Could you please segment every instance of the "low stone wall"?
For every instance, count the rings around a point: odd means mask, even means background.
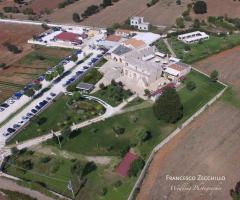
[[[227,85],[219,81],[219,83],[220,83],[226,87],[214,97],[201,108],[193,115],[180,126],[182,127],[179,127],[175,130],[166,138],[159,144],[156,146],[155,146],[150,155],[144,167],[130,194],[128,198],[128,200],[134,200],[136,196],[137,192],[138,192],[145,177],[147,173],[149,167],[156,153],[166,144],[173,138],[182,130],[189,124],[199,115],[204,111],[218,99],[225,91],[228,87]]]

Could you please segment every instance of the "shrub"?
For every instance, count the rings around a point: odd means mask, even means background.
[[[40,158],[40,162],[45,164],[49,162],[51,159],[51,157],[47,156]]]
[[[132,163],[128,171],[128,173],[129,177],[134,176],[136,177],[138,174],[143,168],[145,164],[144,160],[140,158],[136,160],[132,162]]]
[[[151,132],[149,131],[143,130],[145,131],[141,131],[139,134],[139,140],[140,142],[144,142],[150,139],[152,136]]]
[[[218,76],[219,74],[217,70],[214,70],[210,75],[210,79],[214,82],[216,82],[218,80]]]
[[[186,85],[187,89],[191,91],[195,89],[196,87],[196,85],[194,81],[188,81]]]
[[[73,14],[72,18],[74,22],[78,23],[82,20],[81,19],[78,13],[73,13]]]

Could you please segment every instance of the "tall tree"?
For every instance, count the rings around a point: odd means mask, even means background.
[[[183,106],[182,104],[179,96],[175,89],[170,88],[166,88],[163,92],[161,96],[159,98],[155,103],[153,107],[153,110],[155,115],[158,119],[163,120],[169,123],[174,123],[183,117]]]
[[[202,14],[207,13],[207,5],[205,1],[199,0],[200,1],[196,1],[194,4],[193,9],[196,14]]]

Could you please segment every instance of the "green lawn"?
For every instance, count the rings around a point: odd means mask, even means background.
[[[199,60],[207,57],[213,54],[218,53],[226,49],[232,48],[235,46],[240,44],[240,35],[238,34],[233,34],[228,36],[222,37],[210,36],[210,40],[203,41],[198,44],[190,44],[191,50],[192,51],[184,52],[184,48],[186,44],[180,41],[175,37],[168,38],[168,40],[174,51],[177,55],[177,57],[183,60],[183,62],[188,63],[192,63]]]
[[[154,43],[154,44],[161,53],[170,54],[170,52],[165,44],[162,39],[159,40]]]
[[[61,48],[54,48],[42,47],[38,46],[34,48],[34,51],[28,54],[15,63],[17,64],[15,65],[29,66],[39,68],[46,68],[54,66],[60,62],[65,56],[72,55],[70,54],[74,51],[73,50]]]
[[[121,150],[128,144],[132,146],[136,146],[135,149],[142,155],[146,157],[155,145],[157,144],[176,128],[177,124],[170,124],[157,120],[154,115],[151,107],[149,108],[142,109],[132,112],[130,112],[115,116],[104,121],[105,122],[100,122],[87,127],[82,128],[81,134],[65,143],[63,147],[66,150],[87,155],[105,155],[118,156]],[[184,108],[184,117],[178,124],[179,124],[188,118],[219,92],[223,89],[223,86],[218,83],[214,83],[209,80],[209,78],[195,71],[193,71],[187,76],[188,80],[192,80],[196,83],[197,87],[194,91],[187,90],[186,87],[182,88],[179,92]],[[152,139],[143,143],[139,143],[138,138],[138,134],[144,130],[149,130],[152,134]],[[117,136],[113,128],[115,127],[125,128],[125,132],[121,135]]]
[[[95,96],[102,99],[103,100],[113,106],[116,106],[123,102],[123,100],[124,100],[130,97],[132,94],[130,90],[124,90],[122,86],[121,86],[117,83],[112,84],[111,82],[111,84],[105,87],[105,88],[98,91],[93,94]]]
[[[81,100],[77,102],[70,106],[67,105],[67,101],[71,98],[68,96],[63,96],[59,97],[56,101],[45,110],[37,116],[31,120],[31,123],[24,129],[20,133],[15,136],[11,142],[19,141],[23,141],[32,138],[48,133],[52,130],[56,131],[60,129],[67,124],[71,125],[74,121],[74,123],[78,123],[94,117],[99,115],[99,114],[104,112],[104,108],[98,103],[94,101],[85,100]],[[42,118],[47,118],[46,122],[39,126],[37,122]]]
[[[80,81],[81,82],[90,83],[95,85],[103,76],[96,68],[94,68],[90,70]]]
[[[226,90],[221,98],[221,100],[232,105],[233,106],[240,108],[240,97],[238,93],[233,89],[235,88],[231,88],[231,87]]]
[[[156,119],[156,118],[151,107],[138,110],[133,112],[129,112],[109,118],[104,121],[82,128],[80,134],[72,138],[67,139],[63,144],[62,148],[71,154],[71,152],[78,153],[82,155],[97,156],[113,156],[117,159],[108,166],[98,166],[96,170],[88,175],[88,180],[83,188],[79,193],[77,199],[81,199],[98,200],[102,199],[111,200],[118,200],[127,199],[128,196],[137,178],[123,178],[114,173],[114,167],[119,161],[120,151],[129,145],[141,156],[146,159],[154,146],[158,144],[172,132],[178,126],[224,88],[223,86],[218,83],[211,82],[209,78],[193,70],[187,77],[185,83],[190,80],[194,81],[197,87],[193,92],[186,89],[185,84],[179,93],[184,109],[184,117],[176,124],[169,124]],[[58,178],[63,179],[70,176],[69,173],[71,162],[65,160],[56,174]],[[151,131],[152,136],[150,139],[144,142],[139,142],[138,134],[145,130]],[[40,175],[40,177],[30,176],[29,173],[22,175],[20,175],[11,168],[7,171],[12,174],[17,173],[18,176],[23,176],[32,180],[45,181]],[[64,191],[64,184],[58,184],[54,181],[50,181],[48,186],[58,191]],[[117,135],[113,129],[115,127],[125,128],[123,135]],[[58,145],[51,140],[49,140],[43,145],[50,146],[54,146],[58,147]],[[107,187],[107,193],[105,196],[101,196],[100,194],[103,187]],[[123,184],[119,187],[114,187],[114,183],[118,180],[121,180]],[[38,169],[42,169],[41,164],[35,168]]]
[[[41,162],[39,159],[47,156],[43,154],[26,152],[21,154],[17,156],[16,155],[11,157],[8,162],[5,166],[4,169],[7,173],[18,177],[28,182],[30,181],[35,184],[42,186],[43,188],[47,188],[67,196],[70,196],[71,193],[66,189],[67,183],[71,178],[71,170],[72,162],[69,160],[60,158],[52,157],[50,161],[46,163]],[[22,163],[27,160],[30,160],[33,164],[32,169],[25,170]]]

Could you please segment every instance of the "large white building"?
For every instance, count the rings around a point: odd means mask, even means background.
[[[189,44],[198,43],[198,42],[203,40],[207,40],[209,39],[209,35],[208,35],[204,32],[197,31],[193,32],[184,34],[178,35],[178,40],[180,40],[187,44]]]
[[[140,30],[148,31],[149,29],[149,27],[150,23],[146,22],[144,22],[144,17],[134,16],[130,18],[130,25],[136,27]]]
[[[122,68],[121,70],[122,82],[133,91],[135,90],[132,88],[139,88],[142,92],[146,89],[153,91],[157,90],[159,87],[163,86],[168,83],[173,82],[174,84],[178,84],[183,76],[190,72],[191,68],[190,66],[180,62],[179,60],[170,58],[165,54],[158,52],[155,46],[146,46],[142,48],[138,49],[132,49],[126,46],[120,45],[111,52],[110,58],[116,62],[121,63]]]

